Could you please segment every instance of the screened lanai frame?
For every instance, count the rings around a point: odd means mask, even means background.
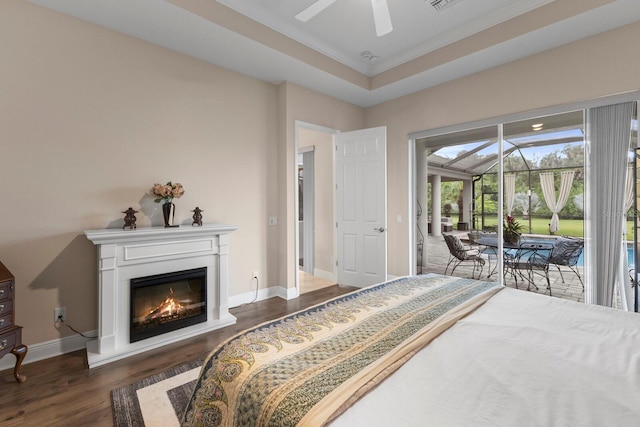
[[[583,152],[585,139],[583,110],[577,110],[568,112],[510,122],[503,125],[503,150],[502,155],[505,173],[516,174],[516,179],[526,173],[526,193],[518,193],[518,207],[528,218],[527,231],[531,232],[532,173],[537,174],[544,172],[569,170],[582,171],[584,167],[584,156],[570,157],[571,150],[577,148],[579,152]],[[497,212],[487,210],[485,203],[487,196],[494,201],[498,192],[493,179],[486,182],[487,175],[497,175],[498,155],[497,147],[498,141],[495,125],[424,138],[429,140],[427,163],[430,169],[437,168],[469,175],[474,183],[472,187],[472,207],[459,206],[459,209],[469,209],[467,222],[470,229],[493,229]],[[557,165],[540,166],[540,162],[546,158],[540,153],[556,158]],[[543,195],[533,192],[535,199]],[[417,145],[422,142],[418,138]],[[522,201],[524,197],[526,206]]]
[[[531,212],[532,208],[537,210],[536,205],[533,201],[536,197],[540,200],[543,200],[538,193],[534,192],[532,183],[539,179],[539,174],[548,172],[557,173],[568,171],[574,171],[574,185],[577,179],[584,187],[584,178],[583,176],[584,166],[575,166],[571,167],[564,167],[519,171],[511,171],[505,170],[506,174],[515,174],[517,183],[521,176],[526,175],[520,182],[525,181],[527,190],[523,193],[515,193],[515,197],[516,205],[512,211],[513,215],[520,213],[524,221],[520,221],[524,233],[534,233],[532,222],[535,217],[541,217],[541,215],[535,215]],[[497,172],[487,172],[473,179],[477,179],[479,191],[479,195],[474,190],[474,199],[480,199],[480,205],[477,210],[471,213],[471,220],[472,224],[469,228],[475,230],[492,230],[496,228],[489,224],[492,222],[485,219],[488,217],[494,217],[497,213],[486,209],[484,205],[485,195],[496,195],[498,191],[487,191],[489,186],[485,184],[485,180],[490,176],[497,175]],[[560,186],[560,174],[555,178],[556,186]],[[583,197],[580,201],[582,206],[584,206]],[[571,220],[579,217],[574,216],[570,216]],[[569,203],[575,203],[576,201],[572,199]],[[516,188],[523,186],[516,184]],[[556,232],[550,232],[551,235],[556,234]],[[523,198],[527,203],[521,202]],[[583,219],[582,213],[579,218]],[[563,218],[567,218],[566,213]]]
[[[511,122],[504,122],[503,137],[505,144],[503,151],[503,158],[515,152],[523,159],[524,170],[536,169],[527,153],[546,147],[571,144],[584,143],[584,119],[582,110],[575,110],[568,112],[537,116],[530,119],[521,119]],[[479,175],[497,169],[497,152],[494,148],[497,144],[496,124],[458,131],[453,130],[448,133],[419,138],[415,138],[417,142],[428,137],[431,141],[429,146],[430,154],[429,162],[431,166],[444,168],[471,175]],[[533,128],[542,118],[545,122],[543,128],[537,131]],[[464,143],[459,142],[461,138],[465,139]],[[448,153],[461,153],[453,156]]]
[[[408,237],[408,270],[410,274],[416,274],[416,244],[417,240],[416,225],[417,166],[416,162],[417,154],[416,141],[423,138],[442,136],[456,132],[460,132],[489,127],[498,128],[501,141],[504,128],[503,124],[531,119],[542,116],[548,116],[581,110],[586,115],[588,109],[612,105],[631,101],[636,102],[640,99],[640,90],[626,93],[604,97],[576,103],[563,105],[521,113],[507,115],[479,121],[459,124],[412,133],[408,135],[408,215],[406,224]],[[589,156],[585,155],[585,269],[583,278],[587,291],[595,284],[592,283],[595,272],[590,264],[591,252],[595,243],[588,224],[597,220],[594,213],[589,210],[591,205],[586,177],[591,169]],[[504,203],[503,190],[504,186],[502,145],[498,143],[499,149],[497,163],[493,166],[497,167],[498,183],[498,217],[504,218]],[[502,251],[502,227],[498,227],[499,246],[498,250]],[[497,273],[498,280],[502,281],[502,266],[499,262]],[[593,301],[588,292],[584,301]],[[590,140],[587,136],[587,146]]]

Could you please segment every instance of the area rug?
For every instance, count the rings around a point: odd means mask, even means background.
[[[181,417],[193,390],[202,361],[195,361],[178,366],[164,372],[148,377],[130,385],[120,388],[111,391],[111,397],[114,427],[162,427],[179,426]]]

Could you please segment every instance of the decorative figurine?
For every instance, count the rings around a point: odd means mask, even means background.
[[[125,211],[121,212],[126,214],[124,218],[124,226],[121,228],[126,229],[124,228],[129,227],[129,229],[135,229],[136,227],[136,220],[135,213],[139,212],[135,210],[131,207],[130,207]]]
[[[201,212],[204,212],[198,207],[197,207],[191,212],[194,212],[192,226],[202,226],[203,222],[202,221],[202,217]]]

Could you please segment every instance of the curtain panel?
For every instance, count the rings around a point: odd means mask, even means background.
[[[554,233],[560,230],[559,219],[558,213],[563,209],[567,202],[573,180],[574,171],[566,171],[561,173],[561,180],[560,191],[557,201],[555,196],[554,173],[552,172],[540,174],[541,187],[545,201],[552,213],[552,217],[549,226],[550,233]]]
[[[620,256],[620,269],[618,273],[617,284],[620,297],[621,309],[625,311],[633,311],[634,307],[628,258],[627,253],[627,229],[625,224],[626,218],[623,221],[622,234],[623,232]],[[624,197],[624,214],[629,211],[633,203],[634,187],[634,178],[633,165],[628,165],[626,173],[626,177]]]
[[[588,245],[588,260],[591,266],[591,273],[588,277],[587,283],[586,302],[611,307],[613,306],[614,292],[620,269],[621,242],[625,217],[625,186],[633,109],[633,102],[619,104],[589,109],[587,136],[589,155],[589,167],[587,177],[589,185],[589,203],[588,207],[590,218],[587,224],[589,240]]]
[[[505,192],[505,199],[507,215],[511,216],[515,197],[515,190],[516,178],[515,174],[508,174],[504,176]]]

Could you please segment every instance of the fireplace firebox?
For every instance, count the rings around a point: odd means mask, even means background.
[[[130,279],[130,286],[131,293],[130,302],[131,319],[130,324],[130,343],[132,343],[199,323],[207,322],[206,296],[207,282],[207,267]]]

